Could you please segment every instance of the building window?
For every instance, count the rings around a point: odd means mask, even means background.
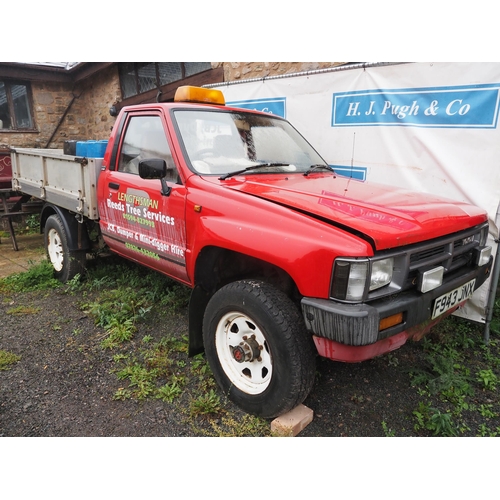
[[[124,99],[158,88],[162,86],[211,69],[211,62],[164,62],[162,63],[119,63],[119,71],[122,94]]]
[[[28,84],[18,83],[19,82],[0,81],[0,130],[22,130],[26,129],[31,130],[34,128],[31,110],[31,93]]]

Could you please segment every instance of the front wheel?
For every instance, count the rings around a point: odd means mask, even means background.
[[[51,215],[46,221],[44,233],[45,246],[48,258],[54,269],[54,274],[57,279],[64,283],[70,280],[79,273],[81,274],[85,269],[86,251],[70,251],[68,237],[65,227],[58,215]]]
[[[312,340],[306,331],[300,311],[284,293],[263,281],[243,280],[226,285],[214,294],[205,311],[203,329],[205,352],[216,381],[228,397],[245,411],[266,418],[273,418],[287,412],[304,401],[311,390],[315,375],[315,356]]]

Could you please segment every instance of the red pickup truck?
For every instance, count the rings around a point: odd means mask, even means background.
[[[59,278],[65,281],[84,269],[85,255],[100,238],[115,253],[176,279],[192,289],[189,311],[189,351],[191,355],[204,351],[221,390],[245,411],[268,418],[283,414],[304,401],[314,384],[316,354],[338,361],[357,362],[386,353],[427,332],[431,326],[463,304],[486,279],[492,266],[491,248],[486,245],[488,227],[486,212],[464,203],[339,176],[286,120],[269,114],[226,107],[221,91],[181,86],[173,103],[148,104],[126,107],[118,114],[103,160],[75,157],[39,150],[12,150],[14,188],[46,201],[41,216],[48,255]],[[37,155],[45,155],[44,171],[65,172],[42,184],[33,181]],[[75,168],[92,172],[85,188],[69,188],[71,177],[89,177]],[[63,194],[76,193],[70,204],[61,201]]]

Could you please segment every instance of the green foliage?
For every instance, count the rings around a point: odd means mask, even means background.
[[[22,305],[21,305],[11,308],[6,311],[6,314],[11,315],[21,315],[36,314],[40,309],[35,307]]]
[[[443,413],[438,409],[432,408],[427,404],[420,402],[417,409],[413,413],[416,418],[417,422],[415,425],[415,430],[425,429],[432,432],[434,436],[443,436],[448,437],[457,435],[457,430],[452,417],[451,413]]]
[[[484,423],[483,423],[479,425],[478,432],[476,436],[479,437],[497,437],[500,433],[500,426],[497,426],[495,430],[493,431]]]
[[[130,390],[123,388],[119,388],[115,393],[113,396],[113,400],[119,400],[123,401],[131,398],[132,394]]]
[[[172,383],[164,385],[157,390],[155,398],[171,403],[174,399],[178,397],[182,394],[183,390],[181,386],[178,381],[174,380]]]
[[[191,402],[190,409],[190,416],[196,416],[212,414],[218,414],[222,409],[220,398],[213,388],[208,393],[204,393],[199,396]]]
[[[255,416],[246,414],[237,419],[231,416],[223,416],[220,418],[210,420],[212,432],[206,431],[200,431],[201,434],[217,437],[267,437],[272,436],[269,423],[265,420]]]
[[[493,406],[492,404],[481,404],[478,408],[478,410],[481,415],[482,416],[486,418],[496,418],[500,415],[492,410]]]
[[[448,351],[447,355],[442,355],[434,353],[427,358],[430,365],[430,370],[423,370],[416,367],[413,371],[413,385],[425,384],[432,394],[436,394],[440,392],[447,391],[451,389],[460,394],[471,394],[472,392],[470,384],[471,378],[461,364],[455,362],[455,357],[452,353],[452,351]]]
[[[11,366],[19,361],[20,361],[21,357],[12,353],[2,350],[0,350],[0,371],[3,370],[7,370],[12,367]]]
[[[482,385],[485,389],[494,391],[496,388],[498,382],[498,378],[494,372],[490,369],[486,369],[477,371],[477,379]]]
[[[101,266],[90,267],[84,283],[74,283],[70,291],[74,292],[78,289],[86,292],[90,295],[99,290],[98,298],[87,302],[83,307],[95,319],[95,323],[108,331],[109,335],[102,343],[103,347],[112,349],[124,342],[130,341],[137,330],[138,323],[147,321],[154,309],[155,314],[173,314],[187,305],[189,296],[189,289],[176,283],[160,274],[152,271],[147,271],[122,259],[103,260]],[[153,339],[147,336],[142,340],[145,344]]]
[[[47,261],[45,260],[32,266],[25,272],[14,274],[4,278],[0,279],[0,293],[6,294],[11,293],[17,293],[28,292],[38,290],[43,290],[54,289],[62,286],[60,282],[54,278],[54,271],[52,265]]]
[[[40,234],[40,213],[33,213],[35,214],[30,214],[25,217],[24,228],[19,231],[22,234]]]
[[[395,437],[395,432],[391,429],[389,428],[388,424],[384,421],[382,421],[381,426],[382,424],[382,428],[386,437]]]
[[[499,340],[492,336],[488,345],[484,345],[482,336],[484,325],[475,324],[456,317],[451,316],[435,327],[431,335],[420,343],[425,360],[424,364],[413,368],[410,373],[413,385],[422,399],[413,413],[416,422],[414,428],[418,431],[430,431],[433,435],[452,436],[463,434],[472,435],[494,435],[495,431],[491,431],[482,419],[498,419],[500,412],[500,404],[491,398],[498,385],[498,369],[500,365]]]
[[[155,383],[157,375],[156,370],[150,370],[137,363],[126,367],[116,373],[119,379],[129,379],[129,388],[133,388],[131,395],[140,400],[144,399],[151,395],[155,392]]]
[[[500,334],[500,298],[498,298],[494,303],[494,307],[492,320],[490,325],[490,329],[492,333]],[[497,297],[500,292],[500,288],[499,287],[499,292],[497,292]]]

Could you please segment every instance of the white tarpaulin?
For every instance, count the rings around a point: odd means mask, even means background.
[[[480,206],[488,212],[490,221],[490,242],[495,252],[500,222],[497,215],[500,199],[500,131],[498,127],[500,88],[500,63],[406,63],[354,65],[350,67],[242,82],[215,85],[224,93],[228,105],[265,111],[285,117],[306,137],[330,165],[334,166],[339,173],[362,181],[369,180],[439,195]],[[458,314],[483,323],[490,283],[489,279]]]

